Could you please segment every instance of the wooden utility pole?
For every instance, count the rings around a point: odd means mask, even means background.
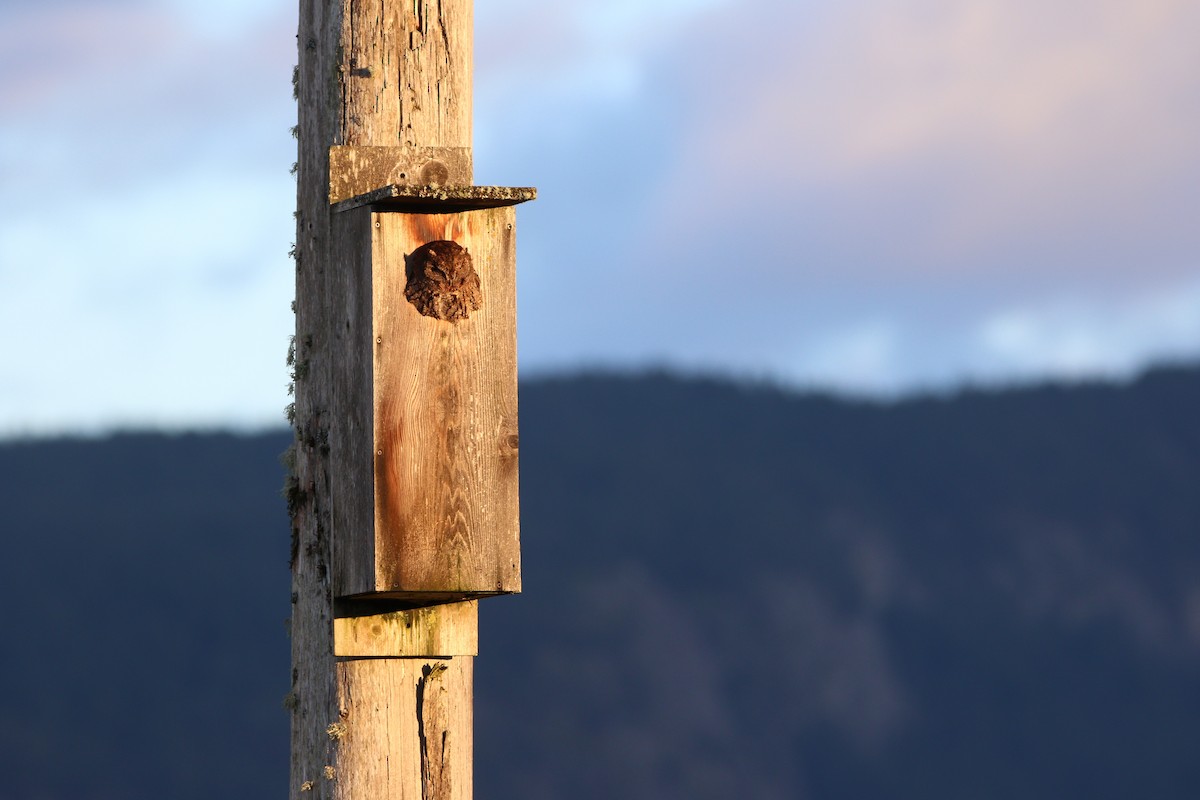
[[[287,491],[292,523],[292,688],[285,702],[292,713],[291,797],[351,800],[468,800],[472,795],[472,687],[479,597],[520,591],[515,332],[515,204],[534,198],[534,190],[472,186],[472,0],[301,0],[296,80],[299,149],[294,364],[294,458]]]

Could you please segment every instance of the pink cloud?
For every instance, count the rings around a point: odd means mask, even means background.
[[[232,67],[242,72],[239,88],[263,82],[258,77],[272,69],[287,69],[295,60],[295,11],[290,9],[226,42],[204,37],[181,18],[160,7],[137,3],[105,3],[67,2],[6,11],[0,35],[0,111],[14,115],[32,114],[48,107],[60,108],[64,102],[110,100],[119,108],[136,104],[147,87],[174,82],[182,93],[207,84],[219,84]]]
[[[169,16],[160,11],[134,5],[69,3],[40,6],[35,4],[6,12],[0,32],[0,111],[18,113],[55,100],[61,94],[94,84],[108,72],[138,63],[153,63],[181,34]]]
[[[826,203],[833,217],[855,217],[895,254],[888,267],[929,271],[1000,268],[996,260],[979,258],[1022,242],[1003,269],[1044,268],[1035,258],[1017,264],[1016,254],[1046,245],[1042,255],[1085,274],[1092,241],[1135,251],[1144,244],[1168,242],[1171,252],[1200,252],[1200,233],[1183,223],[1180,209],[1196,199],[1193,179],[1200,178],[1200,91],[1200,7],[1188,0],[1148,0],[1144,3],[1017,0],[876,0],[842,5],[818,15],[783,0],[758,0],[741,4],[738,17],[757,24],[731,27],[714,14],[704,38],[686,44],[690,93],[712,99],[695,105],[691,134],[681,146],[674,178],[665,192],[680,211],[679,225],[696,226],[696,214],[725,214],[745,200],[730,188],[746,187],[765,200],[804,196]],[[1199,267],[1168,254],[1144,268],[1175,272]],[[730,170],[731,158],[748,168]]]

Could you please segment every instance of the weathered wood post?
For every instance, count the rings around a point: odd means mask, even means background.
[[[477,597],[520,591],[518,524],[515,329],[515,204],[533,198],[534,190],[472,186],[472,0],[301,0],[296,81],[299,147],[294,364],[294,461],[287,493],[293,528],[292,557],[292,757],[290,795],[295,798],[462,800],[472,797],[472,681],[477,642]]]

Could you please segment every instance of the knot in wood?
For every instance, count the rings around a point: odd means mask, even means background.
[[[422,245],[406,258],[407,281],[404,297],[423,315],[455,323],[469,317],[470,312],[477,311],[482,305],[481,283],[468,251],[454,241],[438,240]]]

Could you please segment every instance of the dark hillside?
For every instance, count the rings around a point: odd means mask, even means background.
[[[518,680],[484,668],[481,679],[484,730],[505,716],[523,721],[516,731],[480,741],[484,769],[507,776],[505,797],[701,797],[774,796],[929,798],[1192,796],[1200,785],[1200,767],[1187,754],[1200,745],[1200,490],[1200,371],[1160,370],[1131,386],[1050,387],[875,405],[666,378],[572,380],[538,384],[523,396],[527,592],[570,602],[507,601],[487,607],[484,645],[506,652],[505,639],[525,630],[514,649],[528,657]],[[544,779],[546,760],[563,770],[557,783]]]
[[[571,378],[522,386],[522,509],[526,595],[485,602],[477,676],[477,791],[480,798],[1011,798],[1192,798],[1200,785],[1200,449],[1200,369],[1158,369],[1131,385],[1052,386],[875,404],[667,376]],[[287,685],[287,533],[276,458],[288,437],[276,436],[119,436],[107,440],[0,444],[0,523],[9,546],[0,597],[14,613],[0,668],[9,690],[0,701],[0,747],[13,758],[4,795],[23,800],[286,795],[287,718],[279,703]]]
[[[287,720],[279,705],[288,684],[288,647],[284,622],[289,612],[287,520],[280,494],[281,472],[277,457],[290,437],[283,433],[262,437],[123,435],[100,441],[51,441],[0,445],[0,524],[8,553],[0,580],[0,599],[10,614],[1,646],[0,675],[9,689],[0,700],[0,750],[6,754],[4,798],[202,798],[238,787],[232,794],[249,797],[283,796],[277,773],[287,762]]]

